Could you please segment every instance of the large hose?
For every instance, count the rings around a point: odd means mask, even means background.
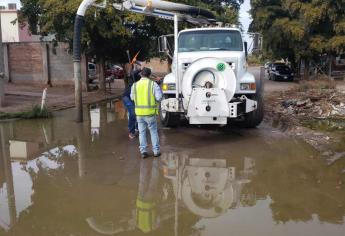
[[[213,13],[207,10],[201,8],[183,4],[165,1],[157,0],[153,0],[149,1],[145,0],[132,0],[132,2],[138,5],[143,6],[147,6],[149,2],[152,7],[155,8],[162,10],[173,11],[181,13],[190,14],[188,15],[202,16],[209,19],[214,19],[215,17]]]
[[[74,27],[73,46],[73,60],[76,61],[80,61],[81,59],[81,37],[82,29],[84,21],[84,17],[79,15],[76,15],[75,20]]]

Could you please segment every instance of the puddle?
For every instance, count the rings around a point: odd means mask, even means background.
[[[139,159],[137,141],[130,142],[127,138],[126,113],[120,102],[99,106],[91,106],[84,110],[86,121],[82,124],[73,123],[74,114],[72,110],[60,112],[54,118],[47,120],[30,120],[0,123],[0,235],[141,235],[149,233],[153,235],[318,235],[344,235],[345,197],[345,160],[341,159],[330,165],[310,146],[300,141],[285,137],[278,131],[273,132],[266,124],[255,130],[238,130],[229,134],[194,128],[161,129],[160,134],[163,151],[162,158]]]

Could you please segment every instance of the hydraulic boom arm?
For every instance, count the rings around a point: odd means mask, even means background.
[[[132,12],[174,21],[175,48],[177,48],[178,21],[186,21],[191,23],[200,25],[211,24],[214,22],[214,16],[211,12],[201,8],[182,4],[158,0],[127,0],[120,3],[113,4],[113,7],[121,11],[126,10]],[[76,119],[78,123],[83,121],[82,96],[81,62],[81,51],[80,47],[81,43],[81,35],[84,18],[86,11],[90,6],[94,6],[103,8],[106,7],[106,0],[104,0],[102,4],[96,4],[96,0],[83,0],[78,9],[75,19],[74,27],[73,46],[74,75],[75,87],[75,102],[77,113]],[[179,99],[179,81],[176,82],[176,98]],[[176,49],[174,53],[177,53]]]

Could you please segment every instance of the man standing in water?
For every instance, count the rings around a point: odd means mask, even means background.
[[[131,90],[132,85],[136,82],[140,80],[140,76],[139,74],[141,71],[140,63],[139,65],[138,63],[139,67],[129,73],[128,79],[128,83],[123,94],[122,101],[128,112],[128,121],[129,139],[131,140],[135,138],[136,136],[136,131],[135,133],[136,127],[136,123],[137,123],[136,119],[135,110],[135,106],[130,96]]]
[[[138,126],[139,132],[139,137],[140,145],[139,147],[142,158],[147,158],[148,156],[147,148],[148,148],[146,133],[148,127],[150,132],[152,147],[155,158],[161,156],[160,148],[158,132],[157,124],[156,115],[158,115],[158,103],[162,98],[162,93],[161,89],[157,83],[149,78],[151,75],[151,69],[144,67],[141,72],[141,80],[137,82],[132,86],[131,93],[131,98],[135,103],[135,113],[137,117]]]

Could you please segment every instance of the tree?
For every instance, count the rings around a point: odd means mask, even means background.
[[[342,5],[343,0],[281,0],[277,1],[271,0],[251,0],[252,7],[251,12],[253,19],[250,29],[254,31],[258,31],[262,33],[264,38],[266,53],[271,51],[275,58],[288,58],[296,64],[299,60],[305,60],[308,67],[310,60],[317,59],[322,54],[328,54],[331,62],[332,55],[344,52],[345,48],[345,9]]]
[[[144,59],[149,58],[156,54],[156,42],[159,35],[166,34],[173,31],[173,27],[171,22],[126,12],[120,12],[115,10],[110,4],[116,1],[110,0],[106,8],[102,9],[91,7],[86,14],[85,24],[82,41],[82,47],[84,51],[91,55],[98,57],[103,57],[107,60],[118,61],[126,61],[126,56],[125,49],[129,48],[133,52],[141,51],[140,55],[140,59]],[[71,43],[73,32],[73,23],[76,12],[82,0],[21,0],[23,7],[21,11],[21,21],[25,20],[30,24],[30,29],[33,33],[37,33],[39,27],[39,33],[43,35],[50,34],[55,34],[56,40]],[[238,23],[238,13],[239,7],[243,0],[219,0],[215,1],[205,0],[194,0],[192,1],[181,0],[174,1],[207,8],[213,11],[217,14],[218,19],[225,19],[229,23]]]

